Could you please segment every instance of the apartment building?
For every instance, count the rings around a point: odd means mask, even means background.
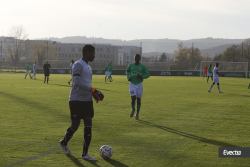
[[[95,60],[91,63],[96,64],[102,64],[102,66],[108,64],[106,63],[112,62],[113,65],[128,65],[131,60],[133,61],[133,58],[132,58],[135,54],[140,53],[140,47],[134,46],[120,46],[108,44],[94,44],[96,43],[92,44],[95,48]],[[69,60],[73,59],[75,60],[80,59],[82,55],[81,51],[82,47],[86,44],[68,43],[61,43],[55,41],[51,43],[56,47],[56,53],[59,57],[59,60]]]
[[[93,62],[89,63],[92,67],[101,69],[105,67],[107,63],[112,62],[112,65],[117,66],[126,66],[130,63],[134,61],[134,55],[136,54],[140,54],[141,48],[136,46],[121,46],[109,44],[105,44],[93,43],[92,44],[95,48],[95,58]],[[51,45],[55,47],[55,52],[58,56],[58,60],[57,61],[61,61],[61,63],[59,62],[57,63],[60,64],[64,64],[63,62],[70,62],[71,59],[77,60],[81,59],[82,55],[82,47],[86,44],[84,43],[63,43],[55,41],[47,40],[30,40],[26,39],[27,43],[28,43],[27,47],[28,51],[21,58],[21,60],[28,61],[33,61],[34,59],[33,54],[32,54],[34,50],[34,45],[37,43],[41,43],[47,45]],[[5,59],[9,59],[6,54],[5,52],[1,54]],[[45,56],[43,57],[47,57],[48,52],[44,51]],[[1,39],[3,41],[7,38],[5,37]],[[61,66],[61,68],[65,68],[64,65]],[[8,49],[4,49],[5,51]]]

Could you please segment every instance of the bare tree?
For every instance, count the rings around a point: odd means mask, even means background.
[[[15,71],[16,69],[17,64],[21,59],[21,58],[28,54],[29,50],[29,40],[27,39],[28,35],[27,33],[26,35],[25,28],[24,30],[23,26],[12,26],[10,30],[7,38],[5,38],[4,43],[7,51],[7,55],[10,59],[15,67]]]
[[[39,43],[35,43],[32,48],[33,52],[30,54],[33,56],[33,60],[38,62],[38,65],[41,66],[43,65],[43,60],[47,59],[52,60],[58,60],[59,56],[55,53],[56,48],[54,47],[56,46],[44,44],[41,42]],[[48,56],[47,54],[48,52]]]

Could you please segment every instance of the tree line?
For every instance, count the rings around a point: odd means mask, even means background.
[[[155,60],[155,57],[151,56],[150,61],[152,62],[156,61],[163,62],[167,62],[165,61],[171,62],[170,70],[195,70],[200,69],[200,61],[217,61],[240,62],[246,62],[250,63],[250,39],[246,39],[242,44],[237,45],[233,45],[229,47],[221,54],[216,55],[213,59],[208,56],[202,57],[199,48],[191,47],[184,47],[182,42],[178,43],[177,49],[178,50],[174,51],[175,60],[169,58],[169,57],[165,52],[160,56],[159,60]],[[52,45],[40,43],[33,43],[28,40],[28,36],[25,30],[22,26],[14,26],[9,30],[9,35],[4,41],[5,48],[4,52],[10,59],[14,67],[17,67],[18,62],[23,58],[21,57],[27,57],[29,54],[33,59],[33,61],[36,61],[39,66],[42,66],[43,60],[47,59],[54,60],[58,60],[59,56],[55,52],[56,48]]]
[[[162,54],[159,59],[159,62],[164,62],[168,61],[171,62],[171,70],[195,70],[200,69],[200,62],[203,61],[217,61],[238,62],[246,62],[250,63],[250,39],[246,39],[244,42],[238,45],[231,45],[233,46],[227,48],[222,54],[218,54],[213,58],[212,58],[208,55],[204,56],[206,57],[201,56],[201,52],[200,52],[199,48],[191,47],[184,47],[182,42],[178,43],[177,50],[174,51],[175,59],[176,60],[171,60],[167,59],[168,55],[166,53],[162,53]],[[150,61],[155,61],[154,57],[150,57]]]
[[[213,60],[216,61],[221,61],[238,62],[246,62],[250,63],[250,39],[246,39],[244,42],[238,45],[232,45],[232,46],[227,48],[224,52],[223,54],[219,54],[215,56]]]

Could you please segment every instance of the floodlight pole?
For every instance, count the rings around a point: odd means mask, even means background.
[[[242,44],[242,63],[243,61],[243,42]]]
[[[192,43],[192,64],[191,71],[193,67],[193,47],[194,43]]]
[[[141,61],[142,59],[142,41],[140,44],[140,51]]]
[[[93,60],[93,68],[94,70],[94,66],[95,62],[94,64],[95,60]],[[95,47],[95,40],[94,42],[94,49]]]
[[[250,46],[248,42],[248,61],[249,59],[249,46]],[[249,69],[248,70],[249,72]]]
[[[2,60],[3,62],[2,55],[2,40],[1,43],[1,71],[3,71],[2,64],[3,63]]]
[[[47,61],[48,59],[48,40],[47,42]]]

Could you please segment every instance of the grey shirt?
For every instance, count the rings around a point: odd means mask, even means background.
[[[90,66],[84,61],[81,59],[75,63],[72,69],[73,78],[72,82],[72,86],[69,98],[69,101],[92,101],[92,94],[90,90],[91,90],[92,74],[92,70]]]

